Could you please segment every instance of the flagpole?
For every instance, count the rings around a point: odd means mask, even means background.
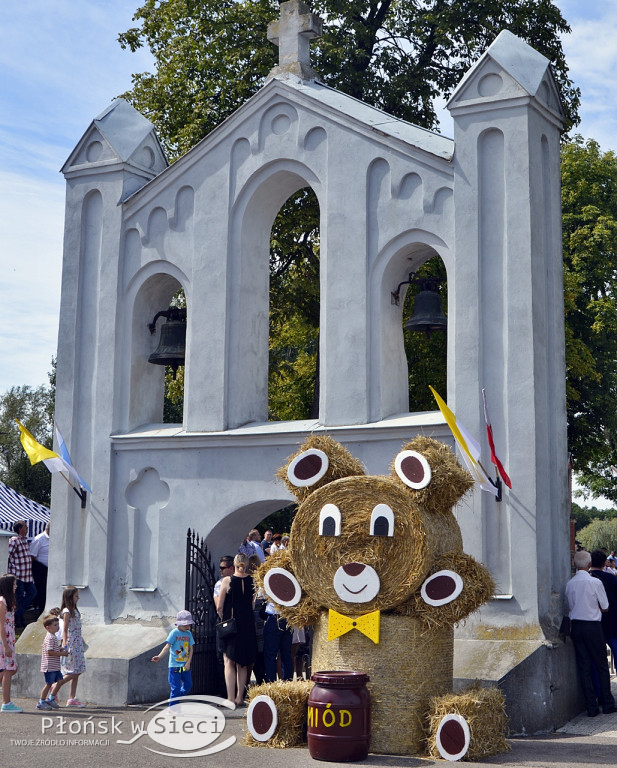
[[[59,472],[60,476],[64,478],[67,483],[79,497],[81,502],[81,509],[85,509],[86,507],[87,492],[83,489],[78,490],[65,475],[61,472]]]
[[[491,484],[496,488],[498,492],[495,498],[497,503],[502,501],[502,482],[496,469],[496,478],[494,481],[489,474],[483,466],[478,458],[476,461],[484,473]]]

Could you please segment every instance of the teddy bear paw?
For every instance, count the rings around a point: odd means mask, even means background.
[[[461,576],[452,570],[440,570],[426,579],[421,588],[421,596],[425,603],[434,606],[441,606],[453,601],[461,594],[464,585]]]
[[[276,705],[273,699],[267,695],[258,695],[250,702],[247,712],[247,726],[250,733],[256,741],[265,743],[272,737],[275,732],[278,725],[278,713]]]
[[[466,720],[462,715],[456,714],[448,714],[442,718],[439,724],[435,738],[438,751],[443,759],[451,761],[457,761],[462,759],[468,752],[470,743],[470,731],[469,726]]]
[[[295,576],[283,568],[278,567],[274,567],[267,572],[263,579],[264,590],[269,598],[277,604],[288,607],[295,606],[300,602],[302,591],[299,583]]]

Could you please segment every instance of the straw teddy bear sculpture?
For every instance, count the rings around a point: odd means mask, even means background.
[[[278,473],[300,502],[291,530],[290,548],[269,558],[257,573],[257,581],[291,627],[313,626],[312,671],[358,670],[369,674],[371,698],[371,752],[405,755],[426,751],[429,699],[452,692],[454,625],[491,598],[495,586],[486,569],[462,551],[462,537],[452,509],[474,483],[446,445],[421,435],[402,448],[392,463],[390,476],[367,476],[362,465],[343,446],[326,436],[312,436]],[[438,739],[450,759],[460,759],[469,748],[470,729],[456,717],[444,724]]]

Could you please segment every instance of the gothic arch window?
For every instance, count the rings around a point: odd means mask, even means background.
[[[415,281],[408,288],[403,305],[402,316],[405,352],[408,370],[409,404],[410,412],[432,411],[436,409],[435,400],[429,388],[430,384],[445,397],[447,396],[447,332],[439,331],[427,332],[410,330],[405,327],[413,316],[414,308],[418,308],[416,301],[422,286]],[[434,277],[440,279],[437,288],[444,314],[447,314],[447,277],[444,263],[438,255],[433,255],[416,270],[416,278]]]
[[[150,266],[151,274],[145,278],[136,292],[132,309],[130,343],[131,351],[129,382],[129,396],[128,429],[134,429],[143,424],[183,423],[183,385],[186,366],[182,367],[174,382],[170,368],[149,362],[150,355],[157,349],[161,336],[161,328],[167,319],[161,316],[156,323],[155,332],[151,333],[149,327],[158,312],[165,311],[172,305],[180,306],[185,305],[187,316],[187,340],[190,318],[182,284],[178,278],[166,273],[152,271],[157,268]],[[175,395],[170,403],[170,389]]]
[[[282,411],[269,395],[269,372],[271,382],[282,368],[270,364],[270,347],[276,336],[277,354],[285,346],[278,333],[288,320],[298,321],[307,309],[302,303],[308,294],[298,282],[305,268],[310,266],[314,307],[319,305],[318,261],[316,248],[318,244],[317,225],[319,218],[319,180],[307,167],[295,161],[283,160],[264,167],[246,182],[234,201],[231,223],[231,274],[243,278],[230,281],[230,325],[226,383],[227,427],[234,428],[250,422],[307,417],[314,398],[304,410]],[[281,220],[287,210],[292,210],[301,199],[313,206],[312,223],[305,228],[300,220]],[[315,356],[311,361],[312,369],[316,367],[317,341],[315,337],[318,331],[313,320],[304,343]],[[287,228],[289,237],[285,248],[278,247],[271,255],[271,240],[279,235],[283,228]],[[286,300],[288,309],[294,300],[298,306],[286,315],[280,310]],[[294,251],[294,244],[303,257],[287,259]],[[271,265],[279,272],[278,279],[271,279]],[[277,297],[272,305],[271,282]],[[290,356],[298,360],[297,349]],[[319,317],[317,308],[312,317]],[[270,332],[276,326],[277,334]],[[269,312],[274,306],[274,316]]]
[[[319,414],[319,325],[320,321],[319,204],[316,196],[309,186],[292,195],[284,204],[275,219],[271,233],[270,260],[269,355],[268,388],[268,420],[318,419]]]
[[[370,421],[375,422],[391,416],[437,409],[427,384],[446,390],[447,336],[435,331],[428,340],[422,334],[405,330],[404,326],[413,314],[415,299],[420,287],[414,283],[416,276],[430,276],[440,278],[439,289],[442,309],[447,317],[447,262],[450,256],[447,246],[439,237],[429,231],[414,229],[402,233],[390,241],[377,255],[372,265],[370,279],[370,313],[369,317],[371,364],[369,373]],[[414,284],[408,284],[409,273],[413,273]]]

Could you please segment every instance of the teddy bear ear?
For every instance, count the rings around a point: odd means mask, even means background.
[[[296,456],[290,463],[287,469],[287,478],[292,485],[299,488],[309,487],[315,484],[325,476],[329,466],[329,460],[326,453],[316,448],[309,448]]]
[[[347,448],[326,435],[319,435],[313,434],[307,438],[296,454],[290,457],[285,465],[277,471],[277,477],[281,479],[296,498],[301,502],[318,489],[334,481],[342,478],[367,474],[361,462],[353,457]]]
[[[431,482],[432,476],[431,466],[425,456],[418,452],[413,450],[403,450],[395,457],[394,466],[394,470],[402,482],[409,487],[416,490],[424,488]]]

